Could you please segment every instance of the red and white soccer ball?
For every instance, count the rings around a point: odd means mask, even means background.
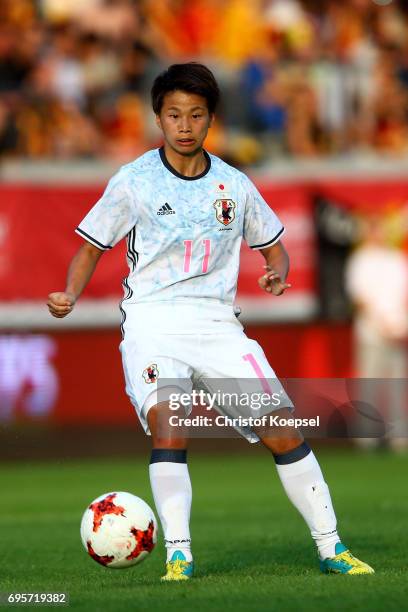
[[[84,547],[92,558],[100,564],[110,568],[126,568],[134,565],[146,558],[153,549],[157,540],[157,523],[153,512],[149,505],[140,498],[126,492],[113,492],[102,495],[94,500],[85,511],[81,524],[81,537]]]

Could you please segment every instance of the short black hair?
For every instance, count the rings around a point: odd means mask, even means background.
[[[206,99],[208,110],[210,114],[214,113],[220,96],[220,91],[216,80],[212,72],[205,65],[195,62],[190,62],[181,64],[174,64],[157,76],[153,84],[151,91],[151,98],[153,110],[156,115],[160,114],[162,107],[165,95],[170,92],[178,90],[199,95]]]

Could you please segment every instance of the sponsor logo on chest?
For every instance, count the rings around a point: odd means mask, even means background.
[[[159,208],[156,214],[160,216],[163,215],[172,215],[176,214],[176,211],[173,210],[170,205],[166,202],[164,205]]]

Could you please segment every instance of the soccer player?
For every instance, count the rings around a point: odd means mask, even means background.
[[[196,62],[171,66],[157,77],[152,88],[152,106],[164,139],[163,147],[150,151],[123,167],[110,181],[103,195],[75,230],[85,241],[70,263],[65,292],[50,293],[47,304],[52,315],[61,318],[69,314],[90,278],[102,254],[126,237],[129,274],[124,281],[124,297],[121,304],[123,337],[121,348],[127,391],[146,433],[151,434],[153,446],[150,464],[150,479],[156,507],[162,524],[167,551],[166,580],[187,580],[194,574],[189,525],[192,492],[186,457],[187,440],[182,430],[164,430],[159,426],[171,413],[168,401],[158,401],[159,379],[187,381],[191,386],[205,379],[277,379],[258,343],[248,338],[234,314],[233,303],[236,291],[241,241],[245,240],[252,249],[260,250],[265,260],[264,272],[259,279],[260,287],[276,297],[291,287],[286,281],[289,267],[288,256],[281,241],[284,229],[280,221],[245,175],[204,150],[203,144],[213,120],[219,96],[218,86],[211,70]],[[272,453],[280,479],[289,498],[304,518],[316,543],[322,571],[349,574],[373,574],[373,569],[353,556],[339,538],[329,490],[313,452],[296,428],[288,427],[278,436],[243,429],[238,430],[250,441],[261,441]],[[284,417],[293,409],[288,397],[287,402],[280,410]]]

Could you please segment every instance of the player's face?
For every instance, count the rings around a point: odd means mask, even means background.
[[[213,116],[209,113],[206,100],[201,96],[177,90],[177,91],[167,93],[164,98],[163,105],[160,114],[156,116],[156,122],[163,133],[166,144],[178,153],[184,156],[192,156],[200,151],[207,134],[209,128],[213,120]]]

